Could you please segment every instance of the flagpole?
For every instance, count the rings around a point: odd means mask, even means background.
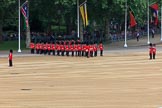
[[[149,31],[149,0],[148,0],[147,5],[147,30],[148,40],[147,44],[150,44]]]
[[[19,23],[18,36],[19,34],[18,39],[18,52],[21,52],[20,45],[20,4],[20,0],[18,2],[18,8],[19,6],[18,12],[19,10],[18,15],[19,13]]]
[[[125,42],[124,46],[126,49],[127,45],[127,0],[126,0],[125,7]]]
[[[79,17],[79,0],[77,0],[77,35],[79,39],[80,30],[79,25],[80,25],[79,20],[80,20]]]
[[[161,5],[161,42],[162,40],[162,3]]]

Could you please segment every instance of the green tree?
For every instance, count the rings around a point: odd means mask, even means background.
[[[14,25],[15,26],[17,22],[17,17],[15,15],[15,11],[17,10],[12,10],[16,8],[16,4],[15,6],[16,0],[1,0],[0,3],[0,43],[2,40],[3,30],[4,26],[8,25],[6,24]]]

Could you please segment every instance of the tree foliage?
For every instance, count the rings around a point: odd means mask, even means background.
[[[77,0],[27,0],[29,1],[30,25],[32,31],[36,31],[49,32],[53,31],[53,27],[56,26],[65,26],[66,28],[66,33],[70,33],[70,31],[74,29],[77,30],[77,24],[76,26],[77,20]],[[108,25],[112,23],[110,22],[114,21],[120,25],[124,24],[125,4],[126,0],[87,0],[88,18],[90,23],[89,27],[93,29],[94,25],[94,21],[98,27],[106,31],[109,27]],[[0,40],[2,40],[2,32],[7,30],[9,29],[13,29],[18,28],[18,0],[0,0]],[[134,13],[136,19],[138,23],[138,25],[143,25],[147,19],[147,2],[148,0],[127,0],[128,2],[128,6],[129,8],[130,6]],[[155,2],[158,0],[150,0],[150,4]],[[25,0],[21,0],[21,4],[26,1]],[[80,0],[80,3],[84,2],[84,0]]]

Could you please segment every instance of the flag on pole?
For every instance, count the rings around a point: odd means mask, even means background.
[[[158,25],[158,8],[159,8],[157,3],[153,3],[155,4],[150,5],[150,7],[153,11],[154,23],[156,25]]]
[[[29,20],[28,13],[28,5],[27,0],[26,2],[22,4],[21,8],[21,12],[23,15],[25,19],[26,25],[27,28],[29,25],[29,23],[28,18]]]
[[[80,5],[80,11],[82,18],[84,26],[84,27],[88,26],[88,21],[87,10],[87,6],[86,1],[84,2]]]
[[[129,11],[130,19],[130,27],[132,27],[136,26],[137,23],[135,19],[133,9],[132,11],[131,7],[129,7]]]

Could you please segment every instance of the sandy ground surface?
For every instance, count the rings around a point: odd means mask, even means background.
[[[29,54],[29,51],[24,51],[21,53],[14,52],[13,67],[8,67],[8,60],[7,58],[8,52],[2,51],[0,54],[0,108],[158,108],[162,106],[162,52],[161,45],[157,45],[157,56],[156,60],[148,60],[148,46],[143,46],[123,48],[117,47],[119,48],[105,47],[108,49],[104,53],[104,57],[83,58],[85,57],[65,57],[37,55],[33,55]]]
[[[161,52],[157,54],[157,60],[148,60],[148,51],[140,49],[131,49],[131,51],[125,50],[106,51],[103,57],[86,58],[82,57],[69,57],[47,56],[35,56],[27,54],[26,56],[15,56],[13,61],[14,65],[12,68],[8,67],[8,61],[6,57],[1,57],[0,64],[0,108],[159,108],[162,104],[162,56],[160,56]]]

